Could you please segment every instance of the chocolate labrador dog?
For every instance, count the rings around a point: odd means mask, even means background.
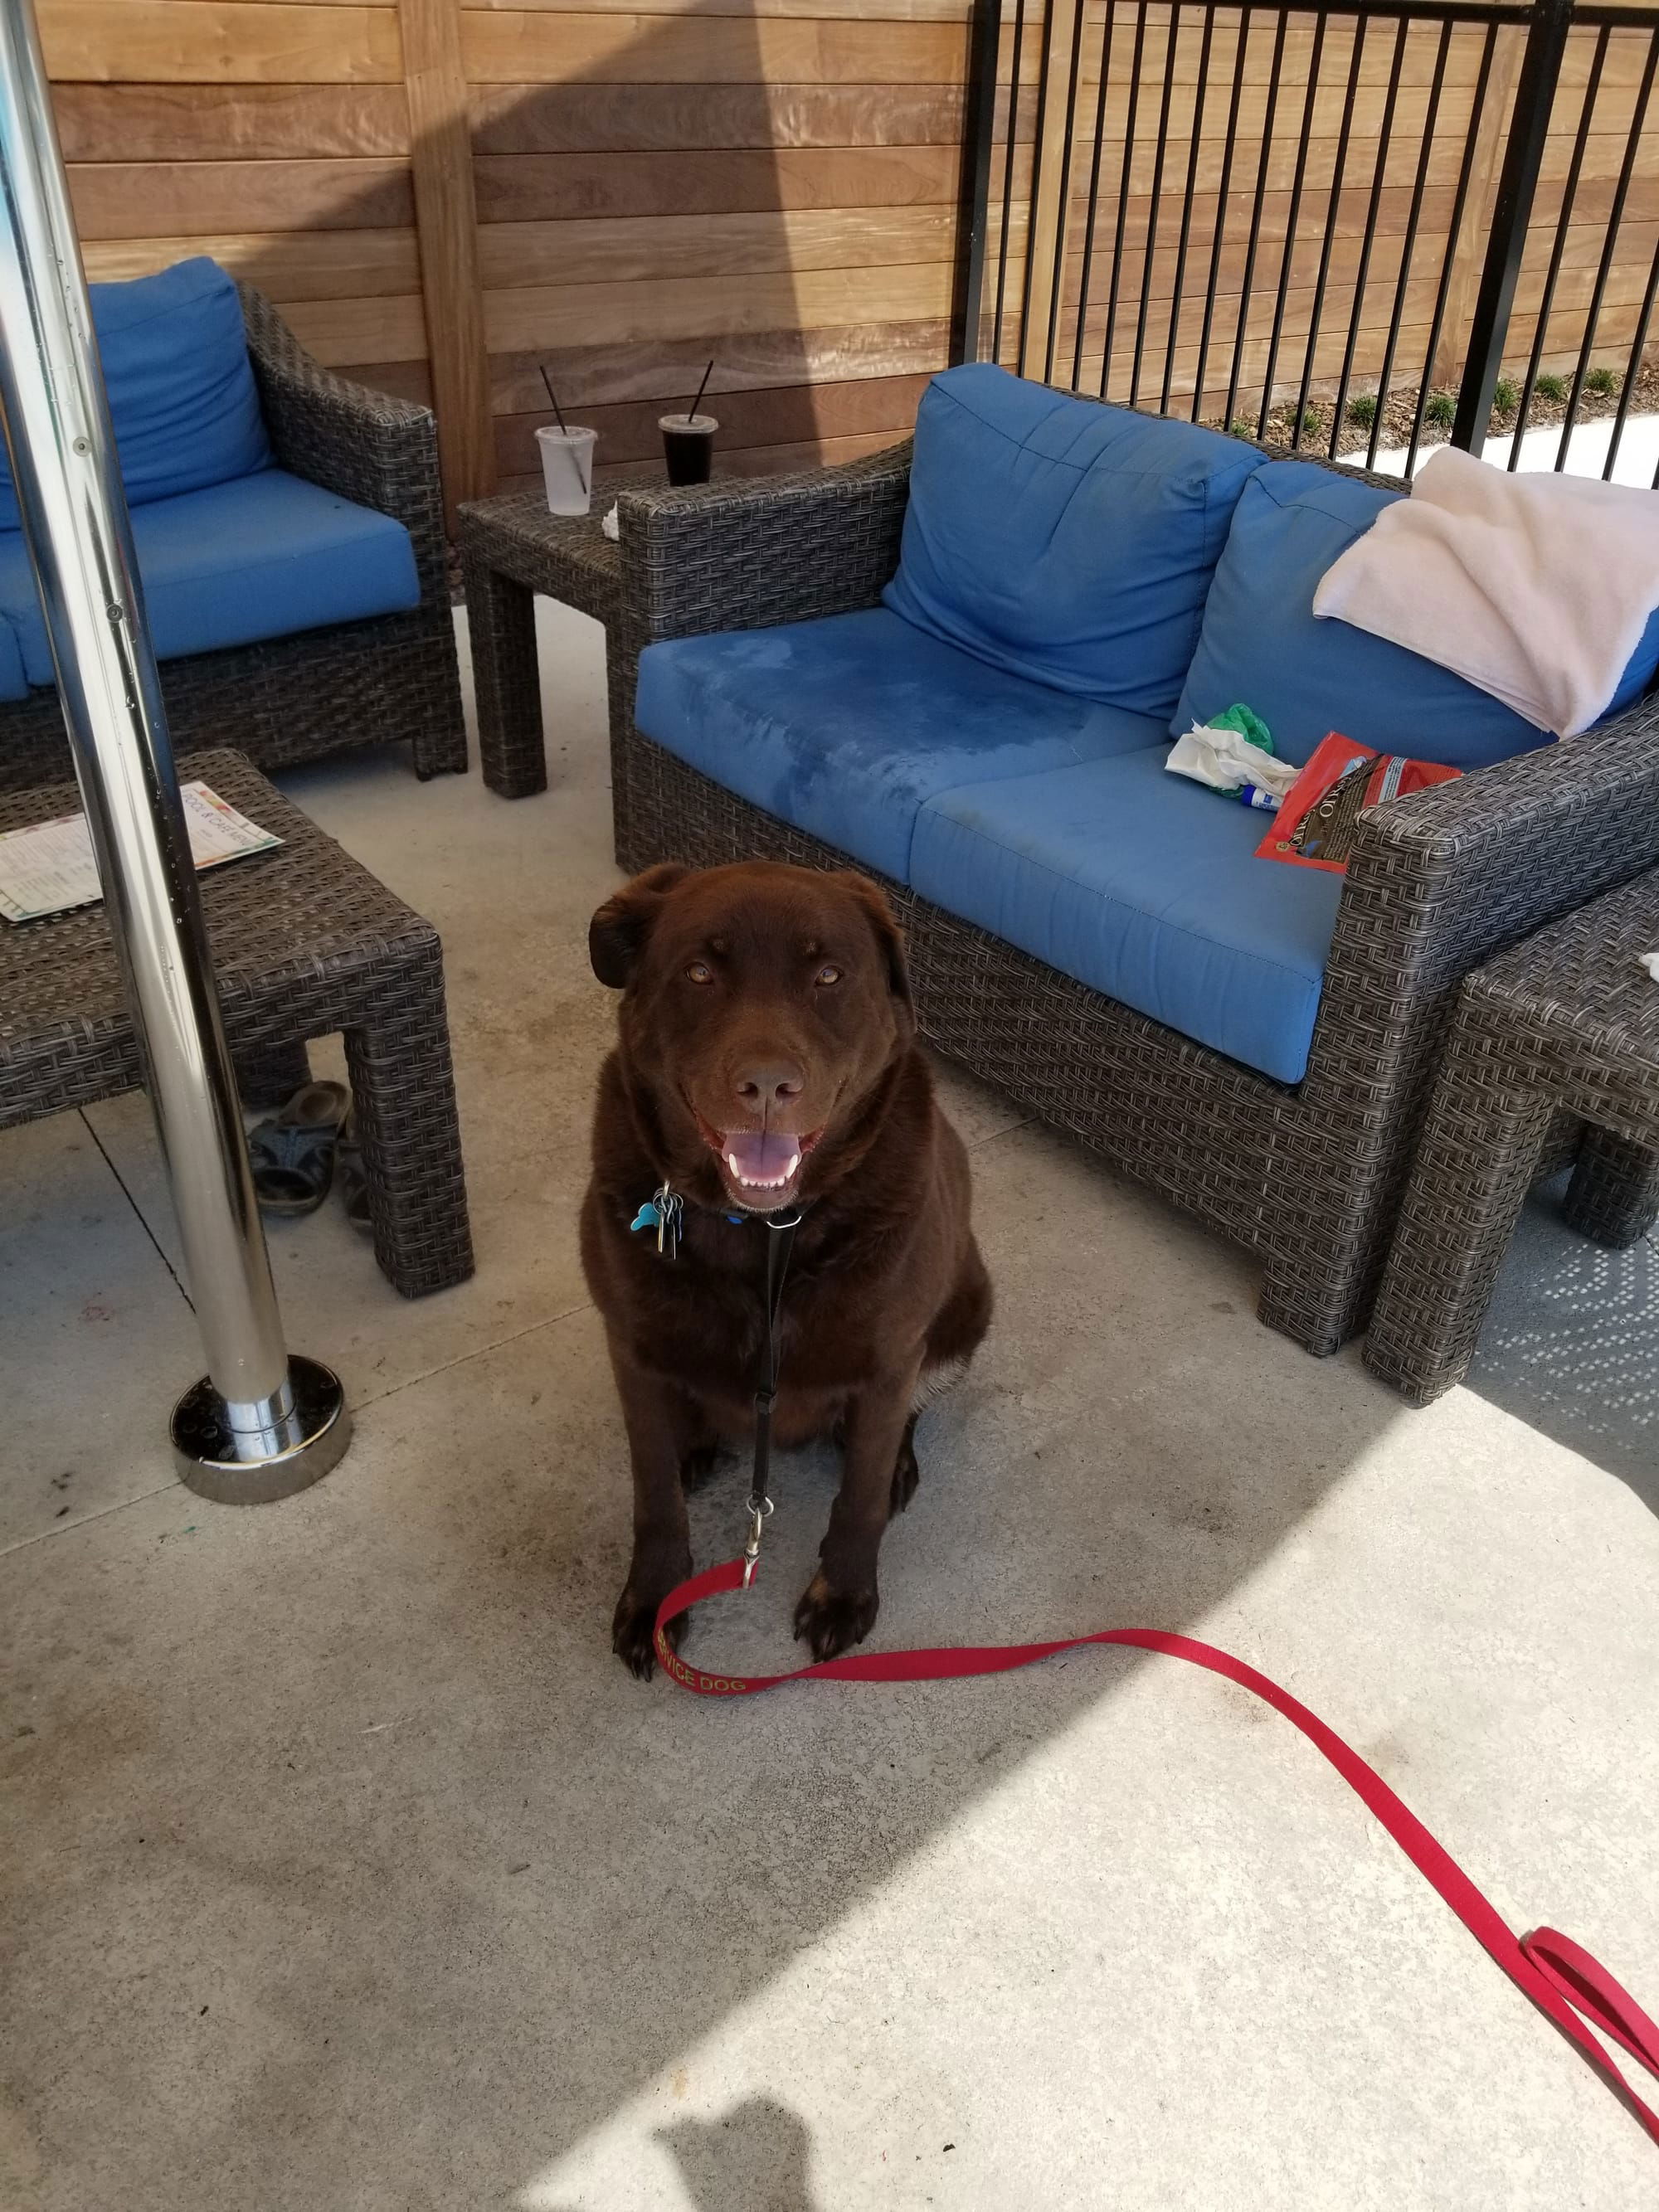
[[[590,957],[599,981],[622,992],[618,1042],[600,1077],[593,1134],[593,1172],[580,1219],[583,1267],[606,1329],[630,1448],[635,1496],[633,1562],[614,1617],[613,1648],[637,1675],[652,1674],[653,1621],[661,1598],[691,1571],[684,1487],[712,1466],[718,1448],[749,1436],[764,1347],[767,1214],[799,1212],[781,1309],[780,1389],[772,1420],[781,1446],[832,1435],[844,1448],[844,1470],[814,1577],[796,1607],[795,1632],[821,1660],[862,1640],[877,1618],[878,1553],[890,1513],[907,1505],[919,1478],[912,1437],[921,1407],[963,1370],[990,1322],[991,1287],[969,1224],[969,1170],[963,1144],[939,1110],[916,1033],[900,936],[881,891],[860,875],[750,862],[697,872],[672,863],[650,868],[599,908],[590,925]],[[679,1230],[659,1250],[658,1194]]]

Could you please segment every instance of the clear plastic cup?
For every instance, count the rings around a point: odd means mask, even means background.
[[[573,426],[562,430],[553,425],[538,428],[535,433],[541,456],[549,509],[554,514],[568,516],[585,515],[590,510],[594,451],[598,433],[591,428]]]

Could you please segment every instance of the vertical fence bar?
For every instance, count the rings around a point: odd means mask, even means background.
[[[1451,215],[1436,301],[1404,470],[1407,481],[1413,476],[1421,441],[1434,364],[1441,341],[1455,269],[1460,235],[1470,189],[1497,45],[1498,25],[1487,22]]]
[[[1176,52],[1180,34],[1182,0],[1173,0],[1170,11],[1164,72],[1152,180],[1144,247],[1143,276],[1129,397],[1130,406],[1138,405],[1154,271],[1154,264],[1174,87]]]
[[[1336,232],[1364,48],[1367,23],[1363,16],[1355,21],[1353,41],[1322,240],[1291,441],[1293,451],[1301,449]]]
[[[1403,16],[1398,22],[1354,288],[1348,331],[1333,411],[1329,457],[1334,460],[1339,449],[1358,340],[1391,143],[1409,27]]]
[[[1422,207],[1433,152],[1440,104],[1453,33],[1453,24],[1449,19],[1442,24],[1401,252],[1401,266],[1377,389],[1376,406],[1367,445],[1366,465],[1374,470],[1388,410],[1389,389],[1407,301]]]
[[[1001,21],[1001,0],[975,0],[958,204],[958,249],[953,302],[950,357],[952,362],[979,360],[981,350],[986,261]]]
[[[1055,229],[1055,243],[1043,380],[1051,383],[1054,380],[1060,324],[1063,310],[1067,256],[1066,245],[1081,52],[1087,9],[1086,0],[1077,0],[1073,21],[1059,195],[1059,214]]]
[[[1097,86],[1093,145],[1088,191],[1088,205],[1079,284],[1079,292],[1072,380],[1074,387],[1080,386],[1085,343],[1089,311],[1105,126],[1110,79],[1110,61],[1115,27],[1116,0],[1107,0]]]
[[[1131,190],[1140,77],[1144,52],[1147,0],[1138,0],[1125,128],[1125,145],[1119,185],[1113,256],[1103,343],[1100,397],[1108,397],[1119,298],[1128,202]]]
[[[1615,190],[1590,302],[1587,311],[1583,339],[1567,402],[1554,467],[1555,473],[1563,472],[1595,343],[1607,288],[1643,136],[1659,56],[1659,33],[1650,32],[1631,128]]]
[[[1224,428],[1231,430],[1244,350],[1280,85],[1283,58],[1288,25],[1288,9],[1279,9],[1270,70],[1255,192],[1224,418]]]
[[[1300,137],[1287,218],[1285,241],[1265,372],[1258,436],[1265,440],[1273,398],[1312,135],[1312,125],[1327,21],[1323,10],[1316,17],[1302,117]]]
[[[993,361],[1001,362],[1020,94],[1020,73],[1026,0],[1015,0],[1014,27],[1012,48],[1010,91],[1006,127],[1004,172],[993,339]],[[999,22],[998,61],[1000,55],[1000,26]],[[1028,200],[1028,254],[1030,222]]]
[[[1050,75],[1050,40],[1048,35],[1054,11],[1062,0],[1046,0],[1043,40],[1038,77],[1038,93],[1034,129],[1031,174],[1027,202],[1024,267],[1021,294],[1021,328],[1016,366],[1021,376],[1027,374],[1031,312],[1036,278],[1038,204],[1042,184]],[[1020,88],[1016,77],[1012,94],[1017,107]]]
[[[200,1493],[228,1504],[270,1501],[308,1486],[338,1461],[350,1431],[338,1381],[325,1367],[287,1355],[264,1241],[138,577],[134,548],[38,34],[27,0],[5,0],[0,21],[0,407],[26,541],[38,585],[62,708],[99,870],[106,916],[139,1042],[209,1371],[173,1412],[173,1449],[179,1477]]]
[[[1641,372],[1650,325],[1659,290],[1659,242],[1656,242],[1640,310],[1627,371],[1620,395],[1602,474],[1604,482],[1612,480],[1635,388]]]
[[[1610,38],[1610,27],[1604,23],[1599,31],[1579,118],[1578,125],[1536,321],[1534,337],[1518,405],[1507,465],[1510,473],[1517,470],[1531,404],[1542,361],[1557,288]]]
[[[1236,150],[1251,21],[1249,0],[1239,7],[1238,40],[1218,191],[1208,283],[1206,295],[1190,419],[1197,423],[1200,416],[1221,259],[1228,217],[1228,203]]]
[[[1160,401],[1161,412],[1170,412],[1193,210],[1201,155],[1202,125],[1207,94],[1209,60],[1212,45],[1215,10],[1212,0],[1206,7],[1196,82],[1186,185],[1173,282],[1164,374]]]
[[[1484,448],[1565,51],[1572,16],[1573,0],[1536,0],[1517,83],[1488,245],[1471,326],[1451,442],[1478,456]]]

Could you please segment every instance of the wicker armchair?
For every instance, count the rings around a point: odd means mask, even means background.
[[[1380,808],[1365,818],[1343,890],[1306,1076],[1293,1086],[1273,1081],[1102,995],[893,884],[887,886],[906,930],[922,1030],[939,1048],[1262,1259],[1261,1319],[1318,1353],[1329,1353],[1364,1325],[1456,988],[1468,969],[1659,860],[1659,699],[1651,696],[1614,724]],[[908,490],[908,446],[845,467],[779,479],[621,496],[623,612],[612,732],[617,855],[630,871],[670,857],[706,865],[758,855],[821,866],[851,865],[844,856],[740,799],[641,736],[628,711],[638,651],[657,639],[809,619],[874,605],[896,566]],[[1564,1126],[1552,1157],[1564,1158],[1578,1129]]]
[[[268,300],[240,285],[250,356],[276,465],[353,501],[396,517],[410,532],[422,596],[416,609],[162,662],[159,674],[175,749],[234,745],[265,769],[320,757],[350,747],[396,740],[410,744],[417,776],[466,769],[467,756],[446,566],[446,541],[434,420],[429,409],[356,386],[326,371],[306,353]],[[55,689],[39,688],[21,702],[0,703],[0,789],[57,780],[67,773],[68,745]]]

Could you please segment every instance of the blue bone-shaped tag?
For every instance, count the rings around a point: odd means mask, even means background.
[[[630,1232],[658,1227],[661,1220],[659,1211],[654,1200],[647,1200],[641,1206],[630,1226]]]

